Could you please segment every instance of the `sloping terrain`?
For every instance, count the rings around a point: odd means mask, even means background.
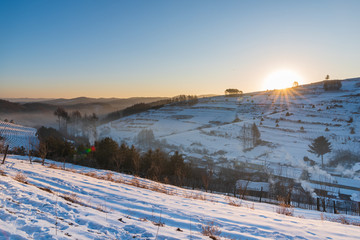
[[[4,138],[3,141],[3,145],[9,145],[9,148],[12,149],[17,147],[21,147],[33,149],[38,141],[36,135],[36,129],[34,128],[27,127],[20,125],[2,121],[0,121],[0,136]]]
[[[317,182],[336,184],[331,186],[325,186],[326,190],[335,194],[344,193],[352,197],[355,201],[360,199],[359,163],[345,170],[342,166],[337,168],[321,167],[321,158],[308,152],[311,141],[320,136],[325,136],[331,143],[333,151],[324,156],[325,164],[334,156],[338,150],[348,150],[358,154],[360,147],[359,119],[360,109],[360,79],[350,79],[342,81],[342,88],[337,91],[325,91],[322,82],[289,89],[251,93],[238,96],[222,96],[199,99],[198,103],[194,105],[169,105],[157,110],[153,110],[120,119],[98,127],[99,138],[110,137],[120,143],[124,142],[137,145],[139,141],[138,136],[139,132],[144,129],[152,130],[159,147],[169,151],[176,150],[185,155],[188,160],[205,165],[207,160],[214,161],[219,166],[230,166],[234,163],[249,163],[260,168],[266,168],[275,175],[287,177],[299,180],[301,173],[305,170],[310,173],[310,178],[301,182],[311,193],[315,188],[319,188]],[[262,143],[253,147],[244,145],[243,125],[257,124],[260,131]],[[303,161],[305,156],[316,162],[315,166],[310,166],[308,162]]]
[[[214,239],[253,239],[357,239],[360,234],[360,227],[352,224],[359,224],[360,217],[336,215],[292,208],[293,216],[288,216],[276,213],[278,206],[261,203],[254,203],[220,195],[184,189],[161,184],[127,175],[98,170],[66,164],[67,171],[61,169],[54,164],[43,166],[35,162],[31,165],[26,157],[10,156],[4,165],[0,165],[0,239],[141,239],[211,239],[205,233],[211,234]]]

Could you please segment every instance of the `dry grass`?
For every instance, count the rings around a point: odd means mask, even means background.
[[[73,169],[67,169],[67,171],[69,171],[73,173],[77,173],[77,170]]]
[[[0,169],[0,175],[2,176],[6,176],[6,175],[5,171]]]
[[[99,178],[96,172],[86,172],[82,174],[84,175],[95,178]]]
[[[95,209],[102,212],[108,212],[107,208],[105,208],[107,207],[101,204],[100,204],[96,206]]]
[[[48,167],[50,168],[57,169],[63,169],[57,165],[52,163],[52,165],[51,163]]]
[[[166,194],[170,193],[169,192],[163,185],[156,183],[150,186],[150,190]]]
[[[276,212],[279,214],[282,214],[288,216],[292,216],[294,215],[294,211],[291,205],[289,205],[285,203],[281,203],[280,202],[279,207],[276,208]]]
[[[77,204],[81,203],[80,200],[80,199],[75,193],[69,193],[71,194],[67,194],[60,196],[67,201],[74,203],[79,203]]]
[[[216,240],[221,238],[216,237],[221,234],[221,231],[219,227],[215,225],[213,221],[209,221],[206,225],[202,225],[202,229],[201,233],[205,236],[209,236],[211,239],[215,239]]]
[[[129,186],[130,185],[138,187],[143,187],[138,178],[136,177],[135,177],[129,182]]]
[[[190,193],[185,193],[184,196],[185,198],[196,199],[201,200],[205,200],[203,201],[207,200],[206,196],[203,194],[198,193],[198,194],[191,193],[189,194]]]
[[[113,180],[113,182],[118,183],[125,183],[125,181],[122,177],[118,177],[118,178]]]
[[[228,203],[228,204],[232,206],[241,207],[241,202],[237,199],[231,198],[233,197],[226,196],[225,199]]]
[[[113,175],[113,173],[109,172],[107,173],[99,178],[101,178],[101,179],[114,182]]]
[[[18,172],[13,178],[14,178],[14,180],[27,184],[28,184],[27,179],[27,177],[22,173]]]
[[[351,225],[358,226],[360,227],[360,222],[356,222],[352,221],[344,216],[342,215],[339,216],[334,218],[328,217],[326,217],[322,212],[320,215],[321,220],[327,220],[332,222],[336,222],[347,225]]]
[[[37,187],[40,189],[47,192],[52,193],[54,192],[49,188],[47,187]]]

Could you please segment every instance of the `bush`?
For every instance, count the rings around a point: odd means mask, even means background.
[[[220,238],[215,237],[221,234],[221,231],[218,226],[215,226],[213,221],[210,221],[206,224],[208,225],[202,225],[202,233],[204,236],[208,236],[212,239],[218,239]]]
[[[323,87],[325,91],[338,90],[342,87],[342,84],[340,80],[326,80],[325,82],[324,80],[324,84]]]
[[[342,165],[347,168],[348,168],[352,167],[355,163],[360,162],[360,154],[358,153],[352,152],[348,150],[338,150],[340,151],[336,151],[334,155],[330,160],[328,163],[328,166],[332,167],[336,167],[338,165]]]
[[[356,128],[352,127],[350,129],[350,134],[355,134],[355,129]]]
[[[20,173],[18,173],[14,176],[14,180],[27,184],[28,183],[27,180],[26,176],[23,174],[19,172]]]
[[[277,209],[276,208],[276,212],[279,214],[282,214],[288,216],[293,216],[294,211],[291,206],[284,203],[281,203]]]

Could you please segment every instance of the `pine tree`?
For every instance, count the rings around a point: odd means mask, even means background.
[[[321,156],[322,166],[323,168],[323,155],[325,155],[327,153],[331,152],[331,143],[323,136],[317,137],[319,138],[314,139],[310,146],[308,145],[310,149],[308,150],[309,152],[317,155],[318,157]]]

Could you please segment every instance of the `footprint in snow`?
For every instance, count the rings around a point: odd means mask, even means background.
[[[134,234],[142,234],[146,232],[147,231],[143,228],[133,225],[126,225],[123,229],[128,232]]]
[[[103,228],[103,226],[97,223],[93,222],[89,221],[91,222],[88,222],[88,228],[96,230],[99,229]]]

